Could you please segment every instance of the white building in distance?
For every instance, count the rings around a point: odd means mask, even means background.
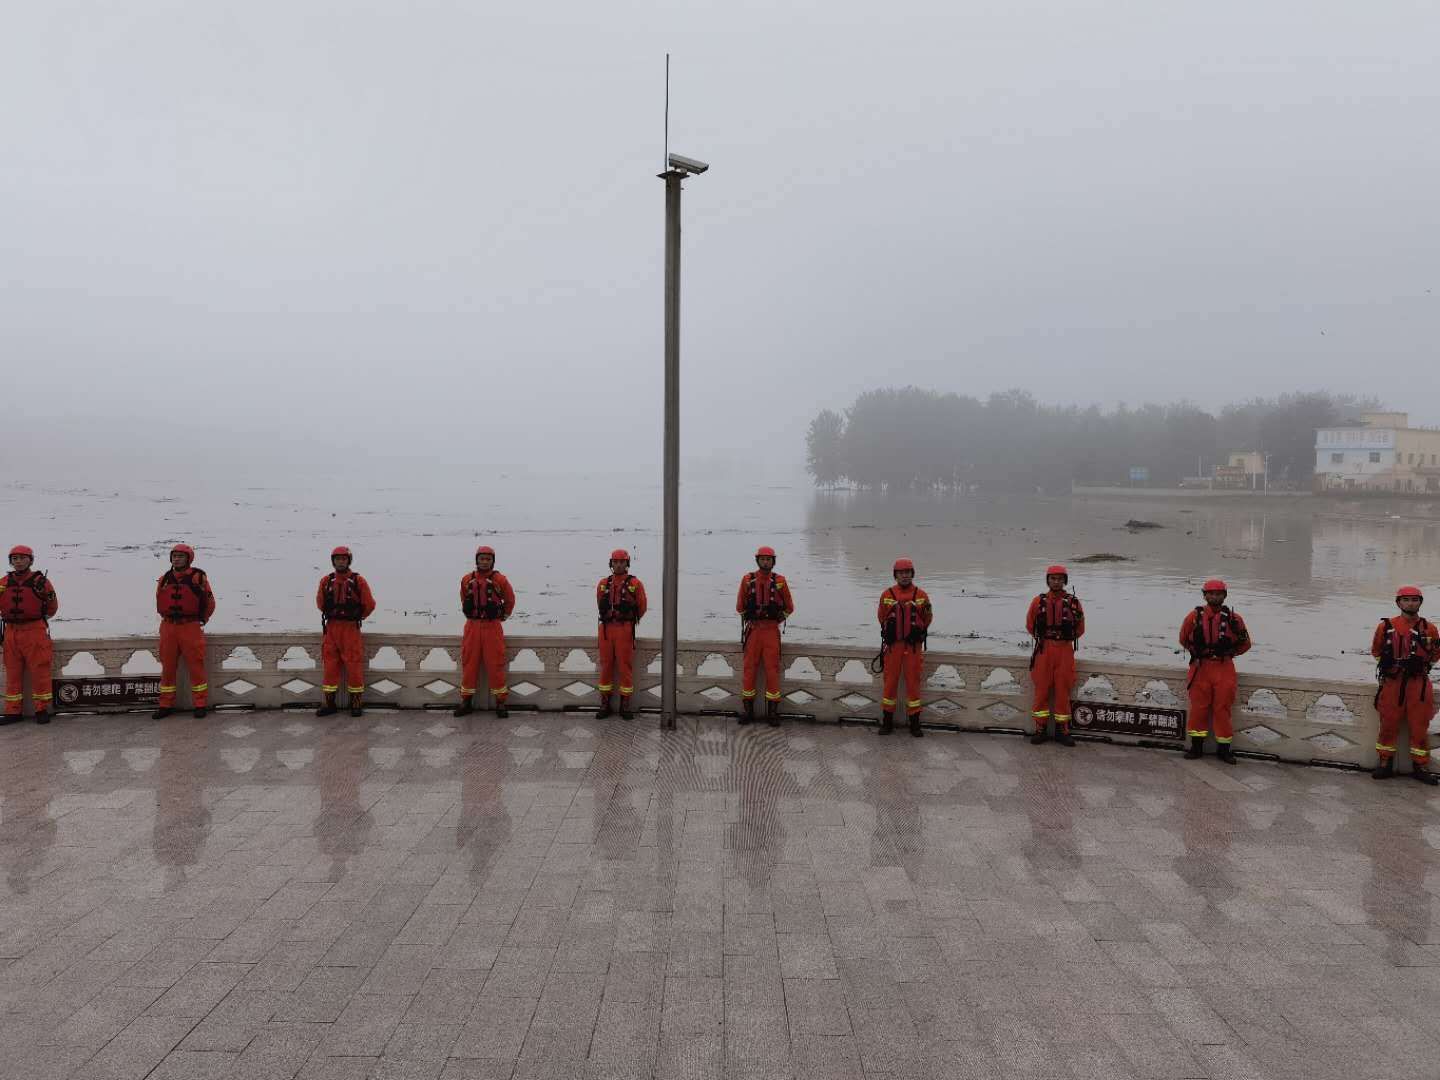
[[[1406,412],[1362,413],[1359,424],[1320,429],[1316,433],[1315,490],[1328,492],[1349,490],[1409,493],[1440,493],[1440,429],[1410,427]]]

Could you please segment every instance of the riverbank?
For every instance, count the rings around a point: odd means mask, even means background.
[[[1072,486],[1071,495],[1079,497],[1092,496],[1096,497],[1210,499],[1233,499],[1252,500],[1310,498],[1315,496],[1309,491],[1256,491],[1232,489],[1185,488],[1134,488],[1119,486],[1077,486]]]

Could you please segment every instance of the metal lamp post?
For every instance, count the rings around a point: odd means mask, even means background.
[[[667,169],[658,176],[665,182],[664,363],[665,371],[663,454],[664,458],[662,648],[661,727],[674,730],[678,718],[676,668],[678,656],[679,518],[679,350],[681,206],[682,181],[687,177],[706,172],[708,164],[676,154],[667,154]]]

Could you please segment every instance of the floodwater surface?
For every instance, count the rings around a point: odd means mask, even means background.
[[[688,639],[738,636],[734,593],[758,543],[774,544],[798,602],[788,641],[877,645],[876,604],[897,555],[912,557],[937,609],[931,647],[1019,655],[1028,649],[1021,621],[1050,561],[1066,562],[1089,619],[1081,657],[1179,664],[1176,630],[1207,576],[1224,576],[1257,644],[1240,665],[1269,673],[1352,679],[1370,678],[1369,639],[1378,618],[1392,612],[1396,585],[1440,583],[1440,503],[1286,498],[1188,498],[889,495],[871,492],[815,491],[800,474],[755,479],[712,469],[683,488],[680,634]],[[658,476],[500,474],[486,477],[455,466],[384,481],[315,473],[217,491],[214,480],[183,484],[131,479],[104,486],[24,481],[0,487],[4,544],[31,543],[57,585],[63,609],[53,628],[59,638],[154,632],[153,587],[174,541],[194,544],[219,596],[214,632],[319,630],[313,595],[333,545],[348,544],[378,598],[372,629],[459,633],[458,583],[480,542],[492,544],[519,597],[512,633],[577,634],[594,629],[593,588],[613,547],[628,547],[654,607],[640,632],[659,634],[661,505]],[[1159,527],[1126,528],[1132,519]]]

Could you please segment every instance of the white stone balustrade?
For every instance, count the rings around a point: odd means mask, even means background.
[[[1234,717],[1236,748],[1296,761],[1368,766],[1373,762],[1377,717],[1372,705],[1374,684],[1308,680],[1242,672]],[[320,694],[320,638],[314,633],[212,634],[207,641],[211,705],[270,709],[318,704]],[[926,720],[964,730],[1029,729],[1028,657],[1009,658],[970,653],[933,651],[927,654]],[[784,711],[824,722],[879,719],[880,678],[869,670],[875,649],[785,642]],[[368,705],[399,708],[452,707],[458,700],[459,638],[445,635],[366,633]],[[556,711],[597,706],[597,652],[594,637],[509,637],[511,707]],[[697,641],[679,643],[678,706],[687,714],[739,711],[741,652],[737,641]],[[1184,708],[1186,668],[1079,661],[1076,698]],[[56,640],[56,677],[113,677],[158,672],[154,637]],[[642,709],[659,705],[660,641],[641,637],[636,647],[636,705]],[[188,678],[181,669],[180,704],[186,703]],[[1112,734],[1116,742],[1136,740]]]

